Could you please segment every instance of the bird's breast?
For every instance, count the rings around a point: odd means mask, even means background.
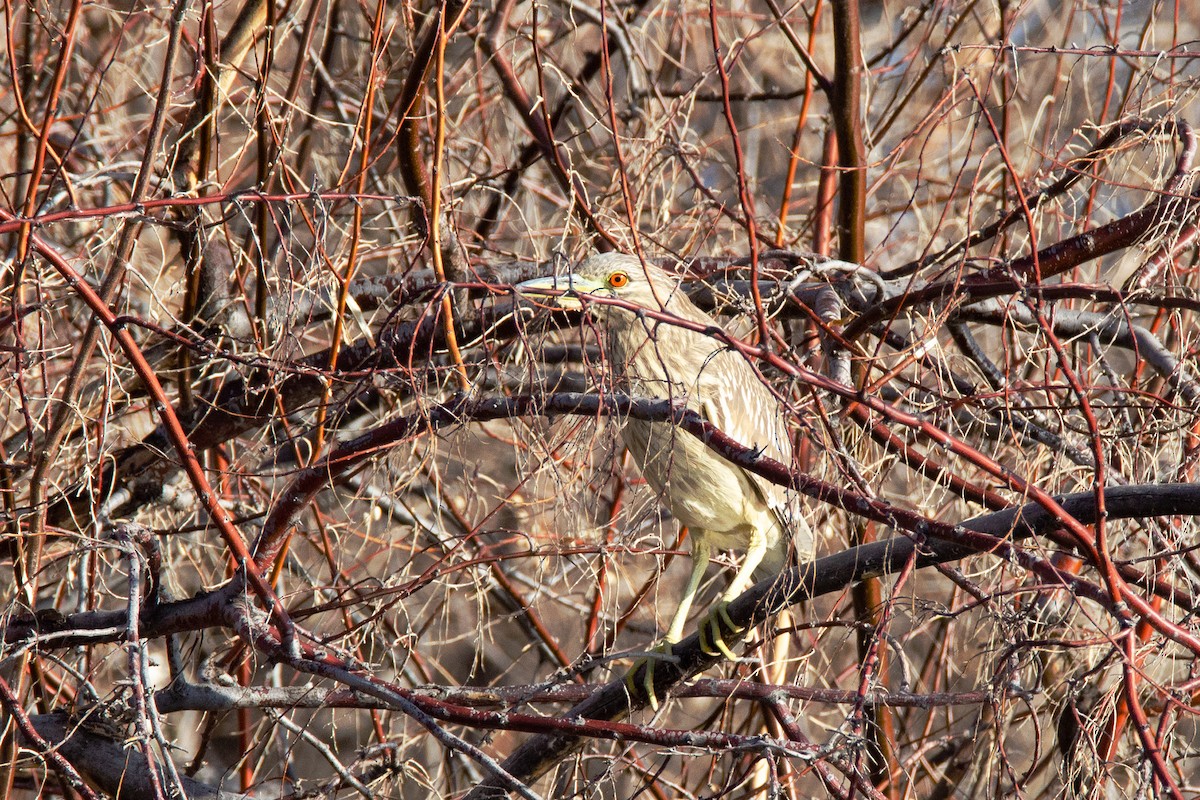
[[[770,512],[743,470],[709,450],[699,439],[669,424],[630,419],[623,426],[623,438],[642,475],[675,517],[683,524],[717,533],[744,528],[760,516],[770,516]]]

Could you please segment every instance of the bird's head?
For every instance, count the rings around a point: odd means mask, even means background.
[[[635,256],[616,253],[605,253],[592,256],[580,262],[570,274],[541,277],[523,282],[513,288],[525,297],[550,299],[560,307],[575,310],[582,308],[581,297],[592,297],[620,299],[654,310],[665,308],[678,286],[678,281],[656,266],[645,264]],[[596,304],[598,312],[613,307]]]

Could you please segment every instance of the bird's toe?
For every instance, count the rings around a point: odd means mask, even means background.
[[[673,654],[671,641],[664,641],[655,647],[653,651],[637,659],[626,674],[623,681],[631,698],[644,698],[655,712],[659,709],[659,702],[655,687],[655,674],[657,665],[661,662],[678,663],[678,658]]]
[[[730,649],[730,644],[736,644],[747,629],[735,623],[728,613],[728,601],[720,601],[701,622],[699,627],[701,651],[710,656],[722,656],[729,660],[736,661],[739,657]]]

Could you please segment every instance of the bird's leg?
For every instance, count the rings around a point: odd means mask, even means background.
[[[690,533],[692,544],[692,569],[686,588],[662,642],[656,649],[669,659],[672,655],[672,645],[680,641],[690,609],[710,560],[711,545],[704,531],[693,529]],[[659,705],[654,688],[654,674],[656,662],[663,659],[656,653],[637,660],[625,677],[626,684],[632,695],[637,687],[633,679],[638,670],[644,665],[645,669],[641,685],[652,708],[657,711]]]
[[[744,632],[745,628],[735,623],[728,613],[728,606],[731,601],[742,593],[750,586],[753,574],[765,557],[767,550],[767,539],[756,526],[752,531],[745,557],[740,568],[716,605],[699,625],[701,650],[706,654],[712,656],[721,655],[736,662],[737,658],[725,640],[727,633],[736,636]]]
[[[678,642],[682,637],[688,615],[709,563],[711,554],[711,544],[705,530],[692,530],[691,534],[692,546],[692,570],[685,590],[665,636],[668,643]]]

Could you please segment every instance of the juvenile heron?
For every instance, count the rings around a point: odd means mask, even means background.
[[[786,565],[790,551],[803,560],[813,556],[813,532],[798,514],[790,514],[784,489],[723,459],[695,437],[668,423],[623,419],[622,436],[641,473],[673,515],[689,529],[693,563],[690,577],[665,636],[666,649],[681,639],[686,619],[714,548],[745,551],[740,568],[700,628],[706,651],[715,656],[712,646],[730,659],[736,659],[724,639],[726,633],[740,633],[725,610],[729,602],[748,588],[753,577],[777,573]],[[655,320],[619,304],[592,302],[586,307],[593,318],[605,328],[605,355],[617,383],[635,397],[681,401],[735,440],[785,464],[791,464],[792,448],[781,405],[743,355],[712,336],[665,321]],[[570,276],[537,278],[515,287],[522,295],[548,297],[546,290],[565,292],[552,298],[560,307],[582,308],[581,297],[613,298],[712,329],[718,323],[692,303],[673,276],[630,255],[608,253],[586,258]],[[652,705],[657,706],[649,671],[645,680]]]

